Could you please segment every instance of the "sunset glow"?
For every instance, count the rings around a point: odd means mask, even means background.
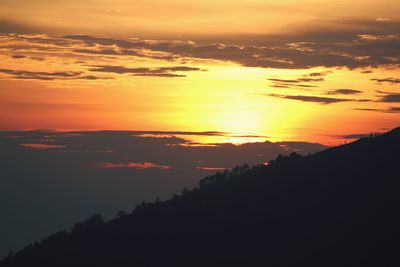
[[[79,0],[0,0],[0,238],[0,267],[33,266],[209,266],[215,264],[222,266],[400,266],[389,259],[398,260],[397,251],[399,218],[395,212],[400,203],[397,168],[400,136],[400,0]]]
[[[49,129],[59,131],[75,130],[216,131],[227,133],[225,137],[202,136],[192,142],[205,143],[235,143],[293,140],[305,140],[331,145],[343,143],[348,135],[383,131],[398,125],[400,116],[400,78],[399,74],[400,54],[400,5],[398,1],[279,1],[202,1],[198,3],[178,0],[132,1],[85,1],[78,5],[73,1],[55,1],[42,0],[33,2],[19,1],[2,1],[0,12],[0,61],[0,130]]]

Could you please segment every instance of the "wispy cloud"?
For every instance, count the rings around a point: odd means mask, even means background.
[[[326,94],[333,95],[353,95],[362,93],[362,91],[353,89],[335,89],[328,91],[328,93]]]
[[[46,149],[53,149],[66,148],[66,146],[62,145],[47,144],[37,143],[24,143],[19,145],[22,147],[32,149],[37,149],[41,150]]]
[[[325,80],[323,76],[327,76],[326,75],[331,72],[328,71],[324,72],[315,72],[308,74],[306,74],[298,78],[293,79],[289,79],[285,78],[286,79],[278,78],[268,78],[269,81],[272,82],[272,87],[279,88],[293,88],[291,87],[307,88],[318,87],[315,85],[310,85],[309,83],[323,82]]]
[[[294,100],[305,102],[311,102],[323,104],[330,104],[342,102],[358,101],[362,101],[362,102],[370,100],[368,100],[360,99],[362,100],[350,99],[337,98],[329,97],[314,96],[306,95],[292,95],[272,94],[267,94],[266,96],[272,97],[285,99]]]
[[[270,78],[269,81],[282,83],[295,84],[303,82],[317,82],[324,81],[324,79],[322,78],[308,78],[290,79],[284,79]]]
[[[150,169],[156,169],[167,170],[171,169],[171,166],[165,165],[161,165],[156,163],[148,162],[136,162],[116,163],[106,162],[104,163],[95,163],[92,165],[94,168],[111,169],[122,168],[137,169],[141,170]]]
[[[90,75],[86,75],[82,72],[71,71],[51,72],[47,72],[37,71],[39,72],[31,71],[18,70],[6,69],[0,69],[0,73],[6,74],[12,76],[13,78],[20,79],[25,79],[44,80],[67,79],[76,79],[89,80],[106,79],[110,79],[110,77],[102,77]]]
[[[26,58],[26,56],[22,55],[12,55],[11,57],[15,59],[17,59]]]
[[[67,39],[78,40],[87,45],[114,45],[124,49],[136,50],[140,48],[167,53],[176,57],[188,57],[236,62],[242,66],[272,68],[303,69],[315,67],[346,67],[350,69],[368,67],[374,67],[386,65],[398,65],[400,61],[396,47],[400,42],[399,33],[400,23],[394,22],[383,23],[378,21],[340,21],[323,21],[315,26],[311,32],[302,30],[284,35],[267,35],[263,37],[247,35],[242,37],[238,36],[238,42],[242,42],[244,37],[249,45],[235,44],[231,41],[230,43],[198,43],[191,41],[154,41],[150,42],[138,39],[132,40],[99,37],[74,35],[63,36]],[[260,38],[264,42],[258,45]]]
[[[400,43],[400,22],[385,22],[366,20],[353,21],[349,20],[334,21],[336,20],[314,22],[313,29],[307,31],[299,25],[295,30],[278,35],[269,34],[263,35],[241,35],[219,38],[203,36],[200,41],[192,40],[148,40],[141,38],[123,38],[101,37],[86,35],[66,35],[62,36],[50,35],[1,35],[3,52],[8,53],[43,53],[51,51],[53,56],[60,55],[74,56],[78,58],[85,56],[141,57],[180,61],[190,58],[233,62],[243,66],[254,67],[289,69],[307,69],[317,67],[345,67],[349,69],[400,65],[400,57],[398,51]],[[377,82],[385,82],[398,83],[398,79],[390,78],[386,79],[376,79]],[[311,73],[309,78],[322,78],[326,73]],[[312,82],[312,80],[304,80],[295,82]],[[190,70],[170,70],[170,72]]]
[[[379,98],[378,102],[393,103],[400,102],[400,94],[398,93],[389,92],[377,90],[376,92],[380,94],[380,100]]]
[[[377,79],[379,78],[375,78],[370,80],[375,81],[378,83],[385,83],[396,84],[400,84],[400,79],[396,78],[385,78]]]
[[[185,66],[161,67],[156,68],[136,67],[135,68],[120,66],[95,66],[92,68],[90,68],[90,71],[98,72],[102,72],[122,74],[132,74],[136,76],[145,76],[168,77],[186,77],[186,75],[178,74],[173,73],[176,72],[200,71],[201,71],[201,68]]]
[[[157,136],[162,136],[179,135],[198,136],[225,136],[230,134],[226,132],[214,131],[201,131],[197,132],[193,131],[140,131],[138,132],[131,132],[136,136],[150,135]]]
[[[306,75],[304,76],[315,77],[322,77],[328,75],[330,73],[332,73],[332,71],[324,71],[320,72],[313,72]]]
[[[131,50],[125,50],[121,51],[113,49],[105,48],[103,49],[79,49],[73,50],[73,52],[78,53],[96,55],[118,55],[137,56],[142,56],[141,54],[135,51]]]
[[[391,107],[382,109],[376,108],[357,108],[354,110],[365,111],[377,112],[384,113],[400,113],[400,107]]]
[[[381,100],[383,102],[392,103],[396,102],[400,102],[400,94],[388,94],[384,96],[383,96]]]

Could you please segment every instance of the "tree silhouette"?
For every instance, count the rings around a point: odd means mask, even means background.
[[[83,231],[89,228],[93,227],[97,227],[105,223],[105,219],[99,214],[95,214],[85,219],[84,221],[76,223],[71,230],[73,232],[78,232]]]

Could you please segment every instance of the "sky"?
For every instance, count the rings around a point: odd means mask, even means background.
[[[125,0],[56,1],[44,0],[0,0],[0,130],[18,130],[49,129],[59,131],[84,130],[189,131],[218,131],[232,134],[224,139],[200,138],[199,142],[230,142],[239,144],[247,142],[297,140],[333,145],[343,143],[348,136],[383,131],[398,126],[400,115],[400,1],[382,0],[378,1],[258,0],[241,1]]]

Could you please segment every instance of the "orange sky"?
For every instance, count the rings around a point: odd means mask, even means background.
[[[258,1],[204,1],[196,2],[172,0],[142,1],[117,0],[65,1],[15,1],[4,0],[0,5],[0,130],[48,129],[65,130],[85,130],[108,129],[186,131],[215,131],[266,136],[271,140],[300,140],[335,144],[344,142],[343,135],[382,131],[399,125],[400,113],[400,3],[396,1]],[[231,142],[262,141],[258,138],[231,138],[222,141]]]

